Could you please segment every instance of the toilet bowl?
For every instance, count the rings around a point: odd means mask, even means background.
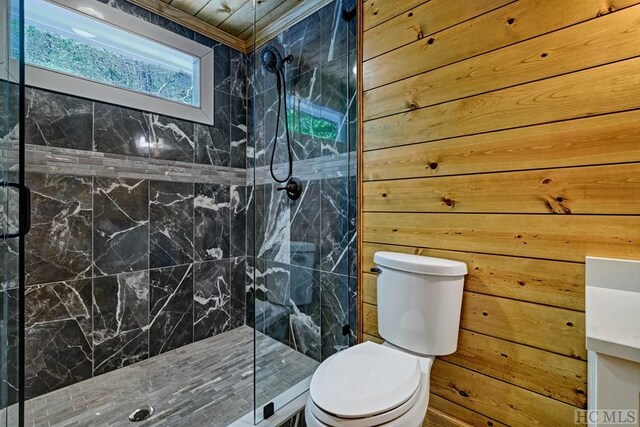
[[[427,409],[429,394],[429,379],[433,358],[412,355],[386,345],[365,342],[343,351],[328,358],[318,369],[311,382],[310,391],[305,410],[305,419],[308,427],[368,427],[372,426],[401,427],[421,426]]]
[[[465,263],[435,258],[389,252],[377,252],[373,258],[377,265],[378,329],[380,336],[386,340],[384,344],[365,342],[333,355],[320,364],[312,378],[305,413],[306,424],[311,427],[422,427],[428,404],[431,369],[435,356],[451,354],[456,351],[464,281],[467,270]]]

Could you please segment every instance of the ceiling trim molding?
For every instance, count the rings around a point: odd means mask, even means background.
[[[325,6],[333,2],[335,0],[308,0],[303,2],[273,22],[266,26],[256,34],[255,41],[255,49],[260,47],[275,37],[289,28],[305,19]],[[248,50],[253,50],[254,46],[250,46]]]
[[[131,3],[157,14],[206,36],[244,53],[248,53],[252,44],[251,40],[245,41],[203,21],[183,11],[160,0],[126,0]]]
[[[243,53],[251,53],[254,49],[254,40],[253,35],[245,40],[230,34],[225,31],[171,5],[161,0],[126,0],[129,2],[211,38]],[[260,47],[292,26],[300,22],[335,0],[299,0],[301,3],[256,33],[255,40],[255,49]]]

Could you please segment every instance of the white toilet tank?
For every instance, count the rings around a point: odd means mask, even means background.
[[[419,354],[433,356],[450,354],[456,351],[463,293],[464,277],[467,273],[467,267],[464,263],[450,260],[391,252],[375,252],[374,261],[380,270],[377,281],[378,321],[378,329],[381,337],[391,344]]]

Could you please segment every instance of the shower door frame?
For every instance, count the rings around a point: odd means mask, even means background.
[[[24,133],[26,108],[25,103],[25,77],[24,54],[25,50],[24,31],[24,0],[6,0],[7,13],[2,24],[7,26],[4,30],[6,37],[6,62],[7,72],[3,79],[7,84],[17,84],[18,92],[18,118],[17,122],[18,130],[18,143],[17,182],[12,182],[9,176],[10,167],[6,170],[2,177],[7,183],[4,188],[8,195],[9,188],[16,188],[18,192],[18,229],[15,233],[7,229],[2,239],[18,239],[18,244],[17,295],[18,307],[8,307],[12,311],[17,310],[17,348],[18,356],[16,361],[17,367],[17,401],[12,405],[17,405],[17,419],[19,427],[24,427],[25,373],[25,362],[24,358],[25,340],[25,237],[30,227],[30,193],[25,184],[25,137]],[[16,8],[18,12],[18,62],[11,58],[12,40],[11,36],[12,28],[12,12]],[[13,421],[9,417],[9,405],[6,406],[5,421]],[[9,205],[7,197],[7,215],[10,208],[17,208]],[[7,362],[7,373],[13,367]],[[7,274],[11,274],[10,268]],[[9,315],[5,313],[5,318]],[[10,422],[7,427],[11,426]]]

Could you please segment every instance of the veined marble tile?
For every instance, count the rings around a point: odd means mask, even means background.
[[[149,246],[148,237],[149,222],[148,217],[148,180],[114,179],[94,177],[94,235],[93,239],[94,257],[94,276],[115,274],[128,271],[142,270],[148,268],[148,250]]]
[[[231,50],[230,61],[230,93],[235,96],[245,98],[248,96],[249,72],[250,59],[249,55],[233,50]]]
[[[195,260],[199,261],[229,258],[230,222],[230,187],[226,185],[204,184],[195,184],[194,214],[195,240]]]
[[[320,271],[292,265],[290,269],[290,312],[291,336],[289,346],[317,361],[321,359],[321,304]]]
[[[349,206],[350,193],[347,178],[322,180],[321,225],[321,270],[346,275],[349,271],[349,262],[350,258],[349,247],[350,242],[355,240],[350,222],[354,220],[351,216]]]
[[[124,108],[117,106],[109,105],[95,102],[94,115],[94,149],[101,152],[143,157],[149,158],[150,150],[150,146],[149,142],[151,137],[150,122],[143,112]]]
[[[187,264],[179,266],[150,270],[150,314],[149,349],[150,357],[185,345],[193,342],[193,264]]]
[[[230,257],[246,256],[246,240],[247,228],[246,219],[247,205],[246,186],[240,186],[232,185],[230,188],[230,213],[231,217],[230,232]]]
[[[4,101],[0,109],[0,145],[3,150],[8,150],[14,144],[19,143],[19,113],[18,109],[19,105],[19,88],[17,84],[12,83],[2,80],[0,83],[0,96]]]
[[[258,118],[257,126],[262,126],[264,149],[263,162],[258,165],[269,165],[273,155],[275,163],[288,163],[288,152],[286,138],[285,116],[284,107],[278,96],[277,89],[274,87],[265,91],[260,97],[262,97],[262,110],[256,112]],[[278,107],[280,104],[280,118],[278,122]],[[286,171],[284,176],[280,176],[280,180],[286,178]],[[278,124],[277,129],[277,139],[276,136],[276,124]],[[275,154],[273,152],[274,145],[276,147]],[[290,131],[290,138],[292,132]]]
[[[0,275],[0,291],[6,289],[15,288],[19,287],[19,239],[0,239],[0,250],[3,254],[3,258],[2,265],[3,269]],[[4,188],[0,188],[0,228],[3,232],[16,233],[19,229],[19,193],[13,188],[8,187]],[[10,171],[5,177],[11,182],[17,182],[18,178],[16,173]]]
[[[0,344],[3,349],[3,357],[0,358],[0,370],[3,374],[0,379],[0,386],[8,392],[0,395],[0,409],[3,409],[18,402],[18,389],[19,385],[18,376],[18,369],[20,361],[19,346],[19,328],[21,328],[19,321],[19,304],[20,292],[18,289],[0,290],[0,328],[4,333],[0,338]]]
[[[183,264],[192,262],[194,249],[193,240],[193,184],[159,181],[151,181],[149,192],[150,196],[149,205],[150,248],[149,261],[150,268],[156,268]]]
[[[26,319],[25,357],[26,361],[26,396],[30,398],[40,395],[91,377],[93,361],[92,354],[92,288],[91,279],[78,280],[31,286],[27,288],[25,295]]]
[[[233,318],[234,318],[230,279],[230,259],[224,259],[194,264],[194,339],[199,340],[231,330],[234,326]]]
[[[346,276],[322,272],[321,277],[321,328],[322,344],[321,353],[323,360],[349,346],[349,336],[342,335],[342,326],[348,324],[349,316],[349,284]]]
[[[323,49],[321,54],[323,55],[322,60],[328,62],[332,61],[346,54],[349,47],[354,48],[356,40],[351,31],[356,24],[357,20],[347,21],[342,16],[344,10],[348,10],[354,6],[353,0],[337,0],[319,11],[321,27],[325,29],[322,33],[322,41]]]
[[[25,137],[27,142],[32,144],[88,150],[92,149],[93,102],[82,99],[50,92],[38,89],[27,88],[25,94],[26,98],[25,103],[26,110],[25,117]]]
[[[230,95],[225,92],[214,90],[214,97],[215,110],[214,119],[214,126],[196,124],[196,155],[195,159],[196,163],[220,166],[230,166],[230,155],[231,143],[230,138],[231,122],[230,116],[231,114]]]
[[[231,324],[233,328],[241,326],[245,324],[246,308],[246,287],[247,273],[246,258],[243,256],[230,259],[230,281],[232,312]]]
[[[304,160],[320,156],[323,146],[322,129],[310,125],[307,116],[322,119],[325,115],[322,110],[326,105],[322,102],[324,98],[323,85],[324,78],[320,68],[314,68],[302,74],[291,77],[287,83],[288,107],[294,113],[290,115],[290,132],[293,143],[294,160]]]
[[[257,192],[263,187],[263,199],[258,198],[259,194],[256,195],[256,257],[262,258],[283,263],[289,263],[290,259],[290,250],[289,246],[291,229],[289,225],[290,223],[290,200],[283,191],[276,190],[282,184],[271,184],[258,187]]]
[[[92,223],[92,179],[87,177],[53,174],[27,173],[25,180],[32,193],[32,227],[26,238],[26,284],[33,284],[91,277],[92,249],[91,245]]]
[[[293,61],[287,68],[285,76],[288,79],[294,78],[311,70],[327,57],[326,51],[328,46],[324,45],[322,34],[329,29],[322,26],[322,9],[277,36],[277,41],[281,46],[286,55],[290,54],[293,55]]]
[[[94,351],[94,375],[105,373],[131,364],[147,358],[149,353],[149,271],[144,271],[129,273],[123,273],[116,275],[94,278],[93,289],[93,305],[94,327],[93,337]]]
[[[223,92],[230,93],[231,89],[231,70],[230,66],[231,48],[223,44],[217,44],[214,49],[214,87],[215,89]]]
[[[194,123],[189,122],[155,114],[146,114],[144,115],[149,124],[149,142],[150,156],[153,158],[191,163],[194,161],[195,144],[194,129]]]
[[[196,163],[219,166],[228,166],[230,161],[230,143],[223,130],[217,127],[205,125],[196,124],[196,155],[195,159]]]
[[[230,166],[236,168],[246,168],[247,146],[248,133],[247,130],[247,106],[248,100],[242,97],[232,96],[230,100],[231,101],[230,120]]]

